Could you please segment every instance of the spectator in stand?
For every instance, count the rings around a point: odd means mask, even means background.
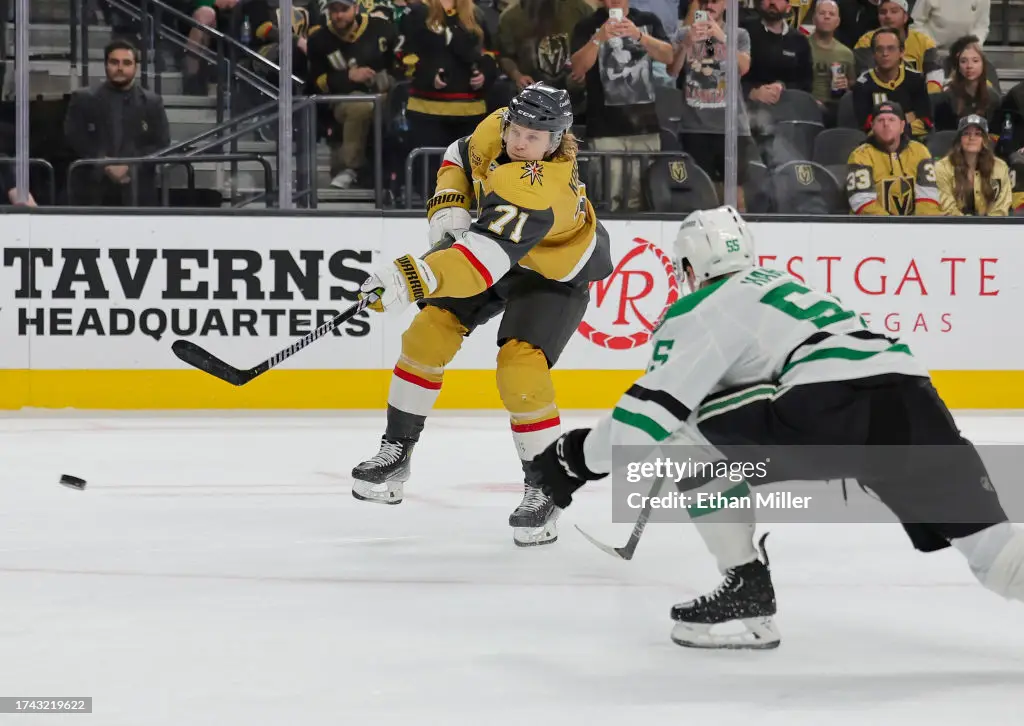
[[[788,25],[792,28],[800,30],[804,35],[810,35],[813,31],[813,21],[817,6],[817,0],[789,0],[789,11],[785,18]]]
[[[280,61],[281,24],[280,9],[268,0],[251,0],[244,5],[246,15],[253,29],[252,48],[277,66]],[[307,51],[309,35],[313,28],[324,22],[319,11],[320,0],[311,0],[304,4],[299,0],[293,4],[291,32],[293,75],[303,79],[307,78],[308,68]],[[276,72],[267,78],[277,85],[278,81]]]
[[[726,76],[728,64],[728,53],[723,25],[726,0],[701,0],[699,9],[708,13],[708,20],[680,29],[674,59],[669,69],[670,75],[678,77],[677,86],[681,91],[683,99],[680,124],[680,134],[683,147],[719,186],[724,181],[725,159]],[[737,161],[738,207],[742,212],[745,208],[742,186],[745,182],[748,164],[757,158],[757,150],[752,138],[745,105],[740,104],[738,118]],[[749,71],[751,62],[749,32],[739,27],[736,43],[738,73],[741,78]]]
[[[470,0],[425,0],[405,16],[401,31],[405,38],[405,51],[417,57],[407,108],[410,144],[414,147],[446,147],[457,139],[471,134],[487,114],[486,96],[498,73],[491,40],[482,24],[482,15]],[[441,162],[437,159],[430,162],[430,179],[435,176]]]
[[[583,19],[593,14],[593,8],[584,0],[522,0],[501,13],[498,32],[499,65],[520,91],[534,82],[545,82],[553,87],[569,91],[576,117],[582,117],[584,99],[584,86],[571,80],[571,41],[574,28]]]
[[[102,85],[76,90],[70,98],[64,128],[68,143],[79,159],[143,157],[152,154],[170,145],[169,123],[161,97],[136,84],[138,53],[134,46],[124,41],[113,41],[104,50],[106,80]],[[149,165],[132,167],[125,164],[113,164],[106,166],[85,166],[70,182],[78,193],[86,191],[92,204],[103,206],[127,206],[133,204],[132,184],[137,191],[137,203],[141,206],[158,206],[159,200],[156,189],[155,166]],[[82,183],[87,177],[89,184]]]
[[[931,103],[923,75],[907,67],[903,60],[903,38],[895,29],[881,28],[873,33],[870,43],[874,54],[874,68],[860,75],[853,88],[853,100],[854,112],[860,127],[867,133],[873,128],[872,108],[882,99],[898,103],[903,109],[907,109],[906,120],[912,135],[918,139],[924,139],[933,128]]]
[[[15,170],[13,165],[5,162],[10,160],[8,157],[0,156],[0,177],[0,206],[7,205],[17,206],[36,207],[37,204],[31,193],[26,194],[26,200],[24,204],[18,203],[18,191],[15,180]]]
[[[976,36],[966,36],[954,42],[947,60],[949,80],[943,93],[934,97],[934,120],[936,130],[956,130],[961,119],[969,115],[980,115],[986,118],[990,128],[999,128],[1001,99],[997,90],[986,79],[987,74],[996,75],[986,58]]]
[[[989,33],[991,0],[916,0],[911,15],[917,29],[932,38],[940,50],[947,50],[960,38],[967,35],[976,36],[979,45],[983,45]]]
[[[813,65],[810,45],[807,38],[797,28],[791,28],[785,20],[790,8],[788,0],[760,0],[757,8],[760,18],[758,22],[746,26],[750,36],[751,58],[750,70],[742,79],[745,97],[762,104],[773,105],[778,102],[784,89],[792,89],[811,93],[813,86]]]
[[[655,104],[653,62],[671,64],[673,49],[656,15],[629,7],[629,0],[603,0],[604,6],[578,23],[573,33],[572,77],[578,82],[585,82],[587,99],[587,130],[591,146],[595,151],[616,152],[660,151],[660,125]],[[627,207],[634,210],[642,208],[640,160],[630,163],[628,191],[623,182],[624,161],[612,159],[609,168],[612,212]],[[622,19],[611,18],[612,11]],[[602,189],[599,180],[595,188]]]
[[[398,38],[395,55],[401,64],[402,70],[401,79],[411,79],[414,74],[416,64],[418,60],[416,55],[407,53],[405,46],[405,37],[404,32],[405,18],[412,9],[420,4],[421,0],[375,0],[369,14],[373,17],[378,17],[391,23],[397,28]]]
[[[895,30],[899,33],[903,50],[903,62],[910,68],[923,74],[927,83],[928,93],[941,93],[945,78],[939,62],[935,42],[929,36],[908,27],[911,19],[907,0],[883,0],[879,6],[879,19],[882,27]],[[872,43],[873,33],[867,33],[858,40],[854,47],[854,51],[858,66],[858,73],[862,73],[872,68],[875,60]]]
[[[959,120],[958,135],[949,153],[936,164],[936,174],[942,212],[948,216],[1009,216],[1013,192],[1008,164],[995,155],[987,121],[981,115],[968,115]]]
[[[193,19],[203,26],[231,35],[234,10],[241,0],[194,0]],[[207,96],[211,79],[210,73],[215,71],[214,67],[201,60],[195,51],[186,55],[183,72],[183,88],[186,95]],[[187,33],[192,49],[211,46],[212,36],[202,28],[194,27]]]
[[[880,27],[879,14],[879,7],[881,0],[837,0],[840,12],[840,23],[835,34],[836,39],[848,47],[853,48],[861,37],[872,32]]]
[[[324,0],[325,25],[314,28],[308,39],[309,79],[318,92],[332,95],[373,96],[386,93],[393,84],[392,74],[399,73],[395,52],[398,40],[397,28],[386,20],[368,15],[355,0]],[[341,128],[341,141],[330,141],[332,186],[341,189],[349,189],[366,173],[366,151],[374,117],[373,102],[356,102],[338,101],[331,106],[332,115]]]
[[[854,56],[852,50],[835,39],[835,32],[839,24],[839,8],[836,0],[818,0],[813,18],[814,30],[809,40],[813,62],[814,72],[812,94],[822,107],[825,125],[831,127],[836,125],[839,99],[851,90],[856,80]]]
[[[928,149],[924,144],[908,139],[906,132],[906,117],[898,102],[884,101],[873,108],[871,133],[867,142],[855,148],[848,159],[847,190],[851,211],[859,215],[905,216],[941,215],[934,162]]]

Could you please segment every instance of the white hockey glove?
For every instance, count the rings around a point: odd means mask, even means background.
[[[438,285],[435,275],[426,262],[410,255],[405,255],[374,271],[360,287],[361,298],[374,291],[380,298],[377,302],[371,303],[369,307],[378,312],[400,312],[413,302],[423,299],[435,291]]]
[[[431,247],[444,238],[446,233],[450,233],[457,238],[472,225],[472,218],[469,212],[461,207],[454,206],[441,209],[432,215],[429,221],[429,243]]]

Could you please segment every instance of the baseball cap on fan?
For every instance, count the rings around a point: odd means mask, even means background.
[[[884,101],[875,105],[872,111],[872,121],[882,115],[888,114],[896,116],[900,120],[905,121],[906,117],[902,107],[898,103],[891,101]]]
[[[976,127],[986,136],[989,132],[988,121],[982,116],[975,114],[971,114],[961,118],[958,123],[957,134],[962,135],[969,127]]]
[[[354,6],[359,4],[357,0],[323,0],[323,4],[324,10],[328,9],[331,5],[340,5],[346,8]]]
[[[879,3],[879,7],[886,3],[890,3],[894,4],[898,6],[902,9],[909,15],[910,12],[909,7],[907,0],[883,0]]]

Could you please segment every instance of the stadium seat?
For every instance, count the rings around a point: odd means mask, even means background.
[[[848,92],[840,99],[837,111],[837,126],[843,128],[849,128],[862,130],[861,126],[858,122],[854,109],[852,92]]]
[[[778,102],[771,107],[773,114],[778,121],[798,121],[816,123],[823,126],[823,112],[818,103],[811,94],[799,90],[785,89]]]
[[[822,132],[824,127],[820,122],[796,120],[780,121],[773,126],[771,135],[761,139],[761,145],[765,158],[769,161],[771,166],[779,166],[789,161],[813,158],[817,136]]]
[[[678,89],[657,86],[655,104],[660,126],[677,133],[681,124],[683,109],[683,102],[682,91]]]
[[[927,139],[926,144],[933,157],[937,159],[946,156],[950,150],[957,135],[956,130],[945,130],[931,133]]]
[[[649,208],[656,212],[666,212],[687,213],[697,210],[717,207],[720,203],[713,181],[691,156],[682,152],[678,157],[667,157],[655,158],[645,177],[644,184]]]
[[[778,212],[784,214],[814,214],[823,215],[848,213],[849,209],[847,199],[839,182],[824,166],[807,160],[788,162],[772,172],[773,187]]]
[[[847,181],[847,177],[849,170],[849,163],[843,163],[841,164],[834,164],[824,165],[837,181],[841,188],[845,188]]]
[[[684,151],[678,135],[669,129],[661,128],[660,131],[660,137],[661,151]]]
[[[810,158],[817,163],[827,167],[840,164],[845,165],[852,151],[867,140],[867,135],[858,129],[844,128],[833,128],[824,130],[815,138],[813,154]]]
[[[762,163],[754,162],[748,165],[746,178],[744,186],[744,195],[746,211],[752,214],[768,214],[776,211],[770,170]]]

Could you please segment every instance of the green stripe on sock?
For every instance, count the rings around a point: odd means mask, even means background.
[[[717,507],[710,503],[701,505],[697,505],[697,492],[690,492],[689,496],[693,497],[694,504],[687,506],[687,510],[691,519],[707,516],[723,509],[729,509],[729,507]],[[744,481],[714,497],[717,501],[720,498],[725,500],[744,497],[749,497],[750,491],[748,484]]]
[[[655,440],[662,441],[669,437],[670,432],[649,417],[619,408],[615,408],[612,414],[613,419],[622,423],[639,429]]]
[[[803,358],[789,364],[780,372],[784,375],[794,367],[803,363],[829,359],[837,359],[855,361],[861,361],[882,353],[902,353],[912,355],[908,345],[902,343],[893,345],[881,351],[865,351],[846,348],[828,348],[816,350]]]

